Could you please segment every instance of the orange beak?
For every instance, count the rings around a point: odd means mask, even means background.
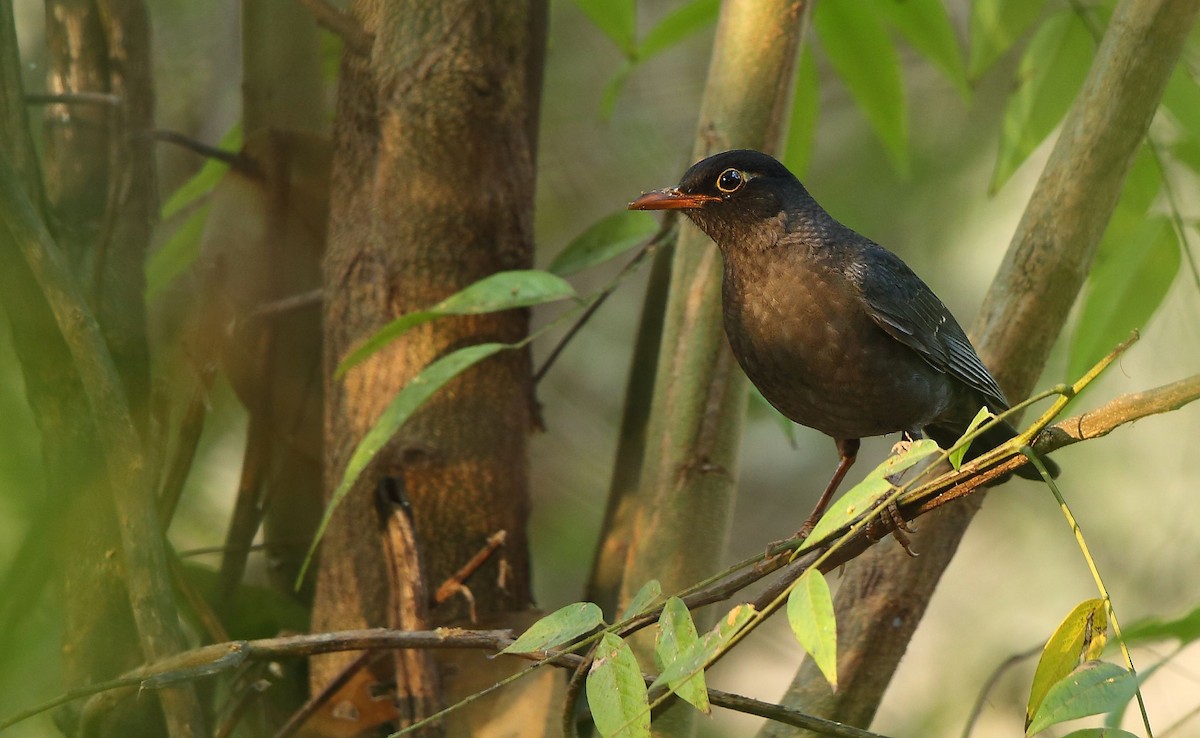
[[[628,210],[666,210],[699,208],[710,202],[720,201],[721,198],[709,195],[698,194],[694,195],[685,194],[677,188],[668,188],[642,194],[639,198],[628,204]]]

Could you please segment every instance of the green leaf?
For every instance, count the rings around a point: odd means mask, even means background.
[[[229,169],[229,164],[212,158],[206,160],[200,170],[176,190],[167,200],[162,208],[160,219],[167,220],[198,199],[208,194]],[[222,138],[218,145],[220,149],[232,152],[240,150],[242,146],[242,130],[240,124],[235,124]]]
[[[693,0],[671,11],[658,22],[644,37],[638,49],[638,59],[642,61],[663,52],[699,31],[714,24],[719,12],[720,0]]]
[[[698,641],[698,635],[690,613],[682,600],[677,597],[672,597],[667,600],[659,619],[659,627],[655,643],[655,656],[660,671],[664,671],[677,660]],[[709,714],[711,710],[703,671],[697,671],[692,676],[667,682],[672,690],[678,696],[704,713]]]
[[[888,21],[902,33],[909,44],[940,69],[965,98],[970,93],[962,51],[946,8],[941,0],[876,0],[877,5]]]
[[[1170,639],[1177,639],[1181,647],[1200,639],[1200,605],[1198,607],[1178,618],[1163,620],[1159,618],[1151,618],[1140,620],[1125,628],[1123,634],[1127,643],[1131,644],[1150,641],[1156,641]]]
[[[152,253],[146,262],[146,297],[151,297],[160,292],[192,265],[199,256],[201,238],[210,207],[206,204],[192,212],[161,247]]]
[[[606,122],[610,120],[618,99],[630,74],[638,67],[637,62],[627,61],[606,85],[602,94],[599,112],[600,118]]]
[[[963,437],[969,435],[985,422],[995,416],[985,407],[981,407],[964,432]],[[954,469],[959,469],[965,456],[972,443],[967,443],[960,447],[949,455],[948,459]]]
[[[796,75],[796,80],[788,129],[784,147],[783,163],[798,177],[803,177],[809,166],[815,140],[819,108],[819,82],[816,62],[809,45],[805,43]]]
[[[1134,233],[1122,244],[1105,242],[1097,256],[1097,262],[1088,279],[1087,290],[1071,342],[1067,376],[1078,377],[1136,328],[1143,328],[1162,302],[1180,269],[1181,255],[1175,232],[1163,218],[1149,218],[1138,224]]]
[[[407,384],[392,400],[376,422],[357,445],[344,471],[342,479],[330,498],[297,578],[297,587],[302,582],[308,566],[335,510],[353,486],[362,472],[380,450],[424,403],[446,383],[473,365],[503,350],[513,348],[519,344],[485,343],[462,348],[444,356],[431,363]]]
[[[1042,12],[1047,0],[974,0],[971,4],[971,12],[969,20],[969,52],[968,73],[971,79],[977,79],[1029,28]]]
[[[575,0],[575,4],[587,15],[589,19],[625,53],[627,57],[633,58],[636,54],[636,0]]]
[[[1200,86],[1185,66],[1180,66],[1174,71],[1164,92],[1162,103],[1167,108],[1180,124],[1181,128],[1193,138],[1200,134]]]
[[[869,5],[850,2],[818,2],[813,18],[822,46],[829,60],[870,122],[877,136],[883,144],[898,172],[907,174],[909,167],[907,116],[899,60],[891,40],[878,14]]]
[[[921,439],[911,444],[905,452],[891,456],[869,473],[865,479],[832,504],[816,525],[807,540],[815,543],[852,522],[889,493],[894,488],[887,477],[903,472],[924,459],[941,451],[935,442],[929,439]]]
[[[591,225],[559,252],[548,267],[548,271],[560,277],[568,276],[597,265],[624,253],[642,243],[658,229],[657,221],[650,213],[623,209],[605,216]]]
[[[563,607],[535,622],[511,644],[499,653],[520,654],[547,650],[570,642],[602,625],[603,619],[602,611],[596,604],[589,602],[578,602]]]
[[[1033,678],[1026,714],[1026,728],[1030,725],[1034,715],[1039,711],[1050,689],[1090,658],[1098,657],[1106,641],[1107,631],[1107,614],[1104,599],[1088,599],[1075,607],[1060,624],[1048,640],[1043,650]]]
[[[645,583],[633,597],[619,617],[617,622],[622,622],[643,613],[662,598],[662,590],[660,582],[655,578]]]
[[[1071,10],[1055,14],[1038,29],[1022,57],[1018,71],[1018,84],[1007,105],[1003,122],[1000,150],[990,186],[992,192],[997,191],[1034,150],[1058,125],[1074,100],[1086,76],[1094,51],[1094,39],[1081,19]]]
[[[440,317],[450,315],[470,315],[494,312],[546,303],[575,297],[575,290],[558,276],[539,270],[516,270],[496,273],[477,281],[427,310],[407,314],[382,327],[342,361],[335,373],[335,378],[339,378],[404,333],[412,328]]]
[[[634,654],[625,641],[610,633],[605,633],[595,651],[593,663],[586,680],[586,695],[596,728],[604,738],[649,738],[651,718],[647,690]]]
[[[1139,738],[1138,736],[1130,732],[1115,728],[1087,728],[1069,733],[1062,738]]]
[[[1089,661],[1076,669],[1069,675],[1051,687],[1037,712],[1026,730],[1026,735],[1033,735],[1048,727],[1065,721],[1108,712],[1121,708],[1132,698],[1138,687],[1136,677],[1130,672],[1113,664],[1097,661]]]
[[[680,681],[702,671],[750,622],[755,614],[755,610],[750,604],[743,604],[735,607],[730,611],[707,633],[682,651],[672,663],[666,666],[650,687],[654,689]]]
[[[829,585],[819,570],[809,569],[799,579],[790,593],[787,602],[787,619],[797,640],[817,665],[833,690],[837,690],[837,650],[836,623]]]

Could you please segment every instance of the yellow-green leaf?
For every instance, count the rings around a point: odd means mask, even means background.
[[[605,633],[595,651],[593,663],[586,680],[586,695],[596,728],[604,738],[649,738],[651,718],[647,690],[634,654],[625,641],[611,633]]]
[[[985,407],[981,407],[964,432],[963,437],[969,435],[985,422],[995,416]],[[962,461],[970,447],[972,443],[966,443],[950,454],[947,458],[955,470],[961,466]]]
[[[1083,662],[1098,655],[1103,648],[1107,635],[1107,613],[1104,600],[1097,598],[1086,600],[1075,607],[1061,623],[1048,640],[1040,658],[1032,683],[1026,714],[1026,727],[1030,725],[1034,715],[1038,712],[1050,688],[1071,673]]]
[[[809,569],[798,580],[789,595],[787,603],[787,618],[796,639],[818,666],[833,690],[837,690],[837,650],[836,623],[829,585],[819,570]]]
[[[638,615],[647,610],[661,599],[663,593],[660,582],[655,579],[651,579],[643,585],[629,602],[619,617],[617,622],[622,622]]]
[[[680,681],[702,670],[715,659],[754,617],[756,611],[750,604],[743,604],[735,607],[730,611],[707,633],[682,651],[676,659],[662,671],[651,686],[652,689]]]
[[[1047,0],[972,0],[969,22],[969,51],[968,74],[971,79],[976,79],[984,72],[1029,28],[1042,12]]]
[[[565,606],[535,622],[511,644],[500,653],[518,654],[542,651],[571,642],[576,638],[591,631],[603,624],[602,612],[598,606],[590,602],[580,602]]]
[[[548,271],[560,277],[565,277],[597,265],[624,253],[646,240],[659,228],[656,219],[647,212],[631,211],[623,208],[619,211],[609,214],[590,226],[559,252],[548,267]]]
[[[1133,696],[1137,689],[1137,678],[1129,671],[1113,664],[1097,661],[1090,661],[1081,665],[1066,677],[1052,686],[1026,730],[1026,735],[1033,735],[1055,724],[1092,715],[1106,713],[1122,708]]]
[[[783,163],[798,177],[803,177],[807,170],[810,161],[814,143],[819,112],[819,82],[816,63],[810,48],[806,43],[797,70],[789,124],[784,148]]]
[[[655,656],[660,671],[664,671],[677,660],[698,641],[698,634],[690,613],[682,600],[677,597],[671,597],[666,602],[659,620],[659,627],[655,642]],[[668,685],[676,695],[706,714],[711,711],[703,671],[698,671],[689,677],[669,681]]]

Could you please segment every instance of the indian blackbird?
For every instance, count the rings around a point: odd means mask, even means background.
[[[723,318],[731,350],[753,385],[787,418],[833,437],[841,460],[806,528],[817,519],[855,459],[861,438],[901,431],[915,438],[923,433],[948,449],[963,433],[983,405],[996,414],[1009,408],[1004,394],[978,356],[961,327],[939,298],[900,258],[831,217],[787,168],[770,156],[753,150],[731,150],[705,159],[690,167],[676,187],[645,193],[628,206],[638,210],[680,209],[717,244],[723,256]],[[1015,437],[1015,429],[1002,421],[975,440],[965,458],[971,459]],[[1038,480],[1035,469],[1026,464],[1016,474]],[[1057,476],[1058,468],[1047,460],[1047,467]]]

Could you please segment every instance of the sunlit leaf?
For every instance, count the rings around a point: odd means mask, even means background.
[[[787,616],[789,624],[798,642],[812,658],[833,689],[837,690],[837,650],[836,623],[829,585],[819,570],[809,569],[799,579],[789,595],[787,603]]]
[[[657,220],[648,212],[621,209],[602,218],[590,226],[559,252],[548,267],[548,271],[561,277],[569,276],[614,258],[647,240],[658,228]]]
[[[172,193],[162,207],[161,218],[166,221],[200,198],[208,194],[229,169],[229,164],[212,158],[206,160],[200,170]],[[232,153],[240,150],[242,146],[242,130],[240,124],[236,124],[228,131],[218,144],[218,148]]]
[[[201,238],[210,209],[207,204],[194,210],[175,231],[148,259],[146,265],[146,296],[151,297],[158,293],[189,268],[199,256]]]
[[[334,511],[378,452],[425,402],[445,384],[473,365],[505,349],[513,348],[513,344],[485,343],[462,348],[436,360],[410,381],[392,400],[376,422],[357,445],[338,485],[327,504],[311,545],[297,579],[297,585],[302,582],[314,552],[328,525]]]
[[[683,680],[707,666],[751,620],[754,616],[755,610],[751,605],[743,604],[735,607],[730,611],[709,631],[679,654],[678,658],[664,669],[651,686],[652,689]]]
[[[1135,232],[1123,244],[1112,243],[1097,256],[1096,264],[1088,278],[1086,293],[1071,343],[1068,376],[1079,376],[1129,334],[1134,329],[1142,329],[1161,304],[1180,269],[1181,255],[1175,232],[1163,218],[1150,217],[1138,224]]]
[[[962,51],[945,5],[942,0],[876,0],[876,4],[890,23],[904,35],[907,42],[941,70],[965,98],[970,93]]]
[[[655,643],[655,655],[660,671],[664,671],[677,660],[698,641],[698,635],[691,614],[682,600],[677,597],[671,597],[666,602],[659,620],[659,627]],[[697,671],[692,676],[667,682],[676,695],[706,714],[711,711],[703,671]]]
[[[1075,98],[1087,74],[1094,51],[1094,40],[1081,19],[1071,10],[1056,14],[1040,26],[1023,55],[1018,70],[1018,84],[1007,105],[1002,126],[1000,150],[990,186],[991,191],[998,190],[1034,150],[1059,124]]]
[[[877,136],[883,144],[897,171],[906,175],[909,165],[907,118],[900,63],[890,37],[879,16],[870,4],[847,2],[818,2],[813,15],[813,22],[826,55],[871,124]]]
[[[633,57],[636,52],[636,0],[574,0],[575,4],[584,12],[593,23],[629,57]]]
[[[992,413],[985,407],[981,407],[972,420],[962,435],[965,437],[973,432],[986,421],[993,417]],[[954,469],[958,469],[961,465],[964,458],[972,443],[967,443],[959,448],[948,456],[948,460]]]
[[[591,669],[586,680],[586,695],[596,728],[604,738],[648,738],[650,734],[650,713],[647,689],[634,654],[625,641],[610,633],[605,633],[597,647]]]
[[[516,270],[493,274],[470,285],[427,310],[409,313],[383,326],[345,358],[335,371],[335,378],[341,377],[350,369],[365,360],[408,330],[437,318],[449,315],[470,315],[494,312],[547,303],[576,296],[574,289],[558,276],[539,270]]]
[[[969,51],[968,74],[971,79],[976,79],[984,72],[1029,28],[1042,12],[1047,0],[972,0],[969,24]]]
[[[651,579],[643,585],[629,602],[625,609],[618,618],[618,622],[622,622],[638,615],[647,610],[661,599],[663,594],[660,582],[656,579]]]
[[[1048,727],[1065,721],[1108,712],[1121,708],[1132,698],[1137,689],[1137,678],[1130,672],[1114,664],[1090,660],[1076,669],[1069,675],[1051,687],[1026,730],[1026,735],[1033,735]]]
[[[514,654],[529,653],[545,650],[568,643],[602,625],[603,617],[600,607],[590,602],[580,602],[565,606],[535,622],[511,644],[500,652]]]
[[[803,50],[797,72],[788,129],[784,147],[783,162],[797,177],[804,177],[810,162],[816,135],[817,122],[819,113],[819,82],[816,63],[810,48],[806,43]]]
[[[878,466],[861,482],[831,504],[827,511],[817,523],[807,540],[817,542],[852,522],[886,496],[893,488],[887,477],[904,471],[930,456],[941,452],[935,441],[928,439],[921,439],[912,443],[906,451],[891,456]]]
[[[1026,713],[1026,726],[1030,725],[1031,720],[1040,708],[1050,688],[1059,682],[1087,660],[1098,656],[1106,640],[1107,630],[1107,613],[1104,599],[1089,599],[1079,604],[1063,620],[1048,640],[1042,652],[1032,683]]]

